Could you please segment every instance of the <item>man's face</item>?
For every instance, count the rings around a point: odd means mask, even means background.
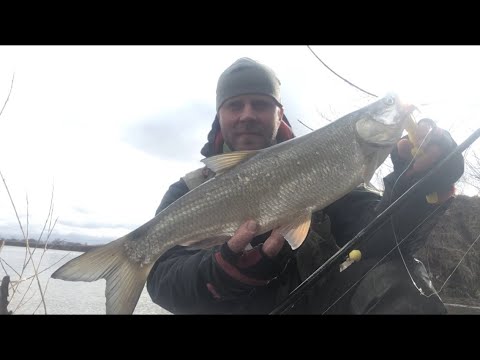
[[[264,95],[240,95],[229,99],[222,105],[218,112],[219,116],[221,130],[225,142],[233,151],[246,150],[256,150],[268,147],[274,144],[280,122],[283,116],[283,109],[279,107],[271,97]]]

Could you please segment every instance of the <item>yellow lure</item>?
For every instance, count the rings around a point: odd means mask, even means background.
[[[417,130],[418,126],[416,122],[414,121],[413,117],[409,116],[406,123],[405,130],[407,131],[409,140],[414,146],[411,151],[412,155],[413,156],[420,155],[424,152],[422,150],[418,148],[417,143]],[[438,202],[438,194],[435,192],[431,193],[426,196],[426,201],[430,204],[434,204]]]

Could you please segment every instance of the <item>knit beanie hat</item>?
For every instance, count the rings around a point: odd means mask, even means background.
[[[237,60],[224,71],[218,79],[216,95],[216,106],[217,112],[226,100],[232,97],[247,94],[259,94],[271,96],[276,102],[278,106],[282,107],[280,97],[280,81],[276,76],[272,69],[249,58],[244,57]]]

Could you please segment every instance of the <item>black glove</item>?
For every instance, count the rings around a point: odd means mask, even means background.
[[[417,146],[420,145],[421,154],[412,162],[413,156],[411,151],[414,146],[409,140],[407,136],[403,137],[394,148],[390,155],[394,168],[394,172],[388,180],[393,188],[393,197],[396,198],[405,191],[423,176],[436,164],[447,156],[457,145],[449,132],[436,126],[432,120],[428,119],[423,119],[418,122],[418,132]],[[443,202],[454,194],[454,184],[463,175],[464,169],[464,160],[462,154],[460,153],[455,156],[438,171],[436,175],[424,183],[420,192],[425,195],[436,192],[438,196],[439,202]]]
[[[201,265],[207,288],[214,298],[218,300],[228,300],[237,299],[245,296],[249,296],[254,289],[267,285],[273,279],[279,275],[285,268],[292,254],[292,250],[286,242],[280,252],[275,257],[271,258],[264,254],[262,248],[263,242],[257,245],[251,249],[238,253],[233,252],[226,242],[211,254],[210,258]],[[254,243],[261,236],[258,236],[251,242]],[[268,237],[269,232],[262,237]]]

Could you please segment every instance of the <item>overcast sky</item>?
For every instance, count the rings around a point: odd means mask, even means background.
[[[304,46],[0,46],[0,110],[7,98],[14,74],[13,90],[0,119],[0,167],[16,206],[25,231],[27,227],[27,209],[29,237],[38,238],[47,217],[53,188],[54,204],[53,219],[58,219],[52,237],[74,241],[104,243],[125,234],[152,218],[168,186],[185,173],[202,165],[200,152],[215,115],[215,92],[218,75],[239,57],[247,56],[273,67],[282,83],[282,96],[286,114],[298,136],[310,131],[297,120],[313,128],[317,128],[375,99],[349,85],[331,72]],[[478,89],[480,82],[480,46],[311,46],[317,55],[335,72],[367,91],[380,96],[391,90],[419,106],[422,116],[430,117],[449,130],[459,144],[479,125],[480,116]],[[22,237],[21,232],[3,182],[0,186],[0,237]]]

